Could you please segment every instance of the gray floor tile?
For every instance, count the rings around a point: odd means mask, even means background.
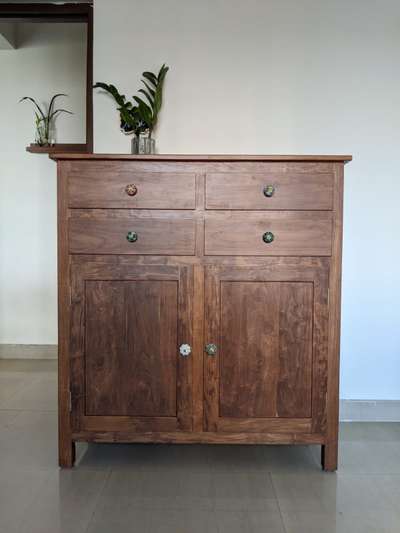
[[[0,430],[2,426],[3,427],[8,427],[12,422],[18,415],[20,411],[10,410],[0,410]]]
[[[400,502],[400,475],[352,475],[339,473],[337,476],[336,505],[336,510],[344,512],[354,512],[361,513],[373,511],[398,511]]]
[[[23,392],[27,386],[31,384],[33,377],[22,374],[12,372],[6,373],[0,372],[0,409],[9,409],[9,402],[19,393]]]
[[[400,449],[399,442],[382,442],[359,441],[355,442],[341,442],[339,446],[339,472],[346,473],[373,474],[400,474]]]
[[[187,510],[131,508],[128,512],[118,516],[114,515],[105,515],[99,506],[90,523],[87,533],[200,533],[218,533],[216,517],[213,511],[208,511],[196,509]]]
[[[107,482],[101,497],[101,506],[107,515],[127,513],[136,508],[169,509],[183,510],[193,508],[211,510],[214,504],[213,489],[210,473],[172,471],[169,472],[154,473],[156,472],[113,471]]]
[[[286,533],[346,533],[342,517],[334,513],[316,513],[304,511],[293,511],[289,512],[282,512],[282,517]]]
[[[228,510],[245,511],[278,510],[275,494],[269,474],[264,472],[258,473],[239,473],[234,471],[230,473],[213,472],[213,477],[215,497],[215,508],[219,510]]]
[[[271,475],[281,511],[286,512],[304,511],[319,514],[334,512],[356,512],[360,513],[371,510],[381,511],[385,510],[396,511],[400,501],[400,476],[390,475],[371,475],[331,474],[322,472],[318,474],[311,474]]]
[[[98,498],[105,483],[108,474],[104,472],[86,471],[76,469],[49,473],[40,491],[37,491],[34,499],[24,513],[19,533],[85,533],[93,514]]]
[[[248,512],[244,511],[221,511],[216,511],[217,529],[218,533],[251,533],[250,528],[249,517]]]
[[[145,520],[147,533],[218,533],[215,516],[213,512],[203,511],[194,508],[186,511],[169,510],[165,511],[156,510],[152,511],[147,511]]]
[[[286,512],[282,513],[283,521],[286,529],[286,533],[398,533],[400,530],[400,516],[397,512],[380,511],[382,512],[348,513],[331,513],[319,514],[302,511]]]
[[[117,515],[104,513],[101,504],[99,504],[91,520],[86,533],[148,533],[148,511],[140,508],[130,509],[130,512]]]
[[[270,512],[263,512],[253,511],[248,513],[248,517],[249,527],[250,533],[286,533],[280,511]]]
[[[23,516],[45,484],[47,473],[40,471],[24,471],[16,470],[12,467],[4,468],[0,468],[0,533],[19,533],[22,522]]]
[[[225,511],[217,510],[216,515],[218,533],[285,533],[284,525],[279,510],[259,511]]]
[[[305,511],[317,513],[323,513],[332,510],[336,510],[337,480],[337,475],[320,472],[320,474],[306,474],[302,473],[286,474],[271,474],[272,481],[278,501],[281,511]]]
[[[30,379],[24,378],[23,385],[19,387],[16,393],[3,400],[0,405],[2,409],[36,410],[37,411],[57,411],[57,379],[55,375],[50,374],[48,375],[32,375]]]
[[[57,414],[50,412],[39,412],[21,411],[0,433],[0,468],[5,467],[12,467],[18,470],[43,469],[58,469],[57,432]]]

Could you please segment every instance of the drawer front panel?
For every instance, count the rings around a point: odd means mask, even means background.
[[[205,255],[211,255],[297,256],[331,256],[332,214],[328,211],[324,212],[278,211],[269,213],[239,212],[216,212],[207,214],[205,224]]]
[[[68,206],[74,208],[132,208],[155,209],[195,209],[195,173],[153,172],[143,171],[126,168],[123,170],[110,168],[77,166],[69,175],[68,190]]]
[[[332,172],[309,174],[304,172],[300,173],[297,166],[288,166],[287,172],[278,171],[272,166],[267,166],[265,172],[250,172],[211,173],[206,176],[206,209],[284,210],[331,210],[333,205],[333,176]]]
[[[194,255],[195,251],[195,223],[193,219],[139,218],[121,218],[115,219],[78,217],[69,219],[69,252],[75,254],[113,254]]]

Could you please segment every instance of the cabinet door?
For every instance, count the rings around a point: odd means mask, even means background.
[[[216,344],[216,351],[206,347],[205,358],[205,426],[208,431],[236,432],[323,433],[326,427],[325,402],[327,380],[328,284],[329,260],[324,258],[269,258],[263,267],[208,267],[206,273],[205,344]]]
[[[181,344],[192,344],[192,300],[193,282],[191,268],[170,266],[159,266],[87,262],[79,266],[72,265],[71,350],[72,413],[74,430],[107,431],[171,431],[191,429],[191,355],[181,356],[179,348]]]

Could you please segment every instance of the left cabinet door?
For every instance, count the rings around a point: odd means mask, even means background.
[[[106,262],[91,261],[71,265],[71,333],[70,338],[72,423],[74,431],[134,433],[191,430],[192,425],[192,355],[187,348],[180,351],[181,344],[192,346],[192,314],[193,282],[192,267],[146,265],[115,260]]]

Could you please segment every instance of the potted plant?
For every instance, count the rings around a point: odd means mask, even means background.
[[[132,153],[139,153],[148,154],[155,153],[155,141],[152,135],[153,131],[157,124],[159,115],[162,105],[162,100],[164,81],[169,67],[163,64],[157,75],[152,72],[146,71],[142,73],[143,79],[141,80],[144,86],[138,92],[144,95],[145,99],[138,96],[133,96],[133,101],[126,100],[125,95],[121,94],[114,85],[101,82],[95,83],[94,88],[101,88],[110,94],[114,99],[117,104],[117,109],[120,114],[120,127],[124,134],[133,134],[132,145]]]
[[[46,108],[41,107],[34,98],[28,96],[21,98],[19,102],[27,100],[31,101],[34,105],[36,109],[35,114],[35,143],[39,146],[50,146],[55,144],[55,130],[54,126],[57,115],[62,113],[73,114],[72,112],[64,109],[53,109],[57,98],[63,96],[67,96],[66,94],[60,93],[52,97],[46,111]]]

